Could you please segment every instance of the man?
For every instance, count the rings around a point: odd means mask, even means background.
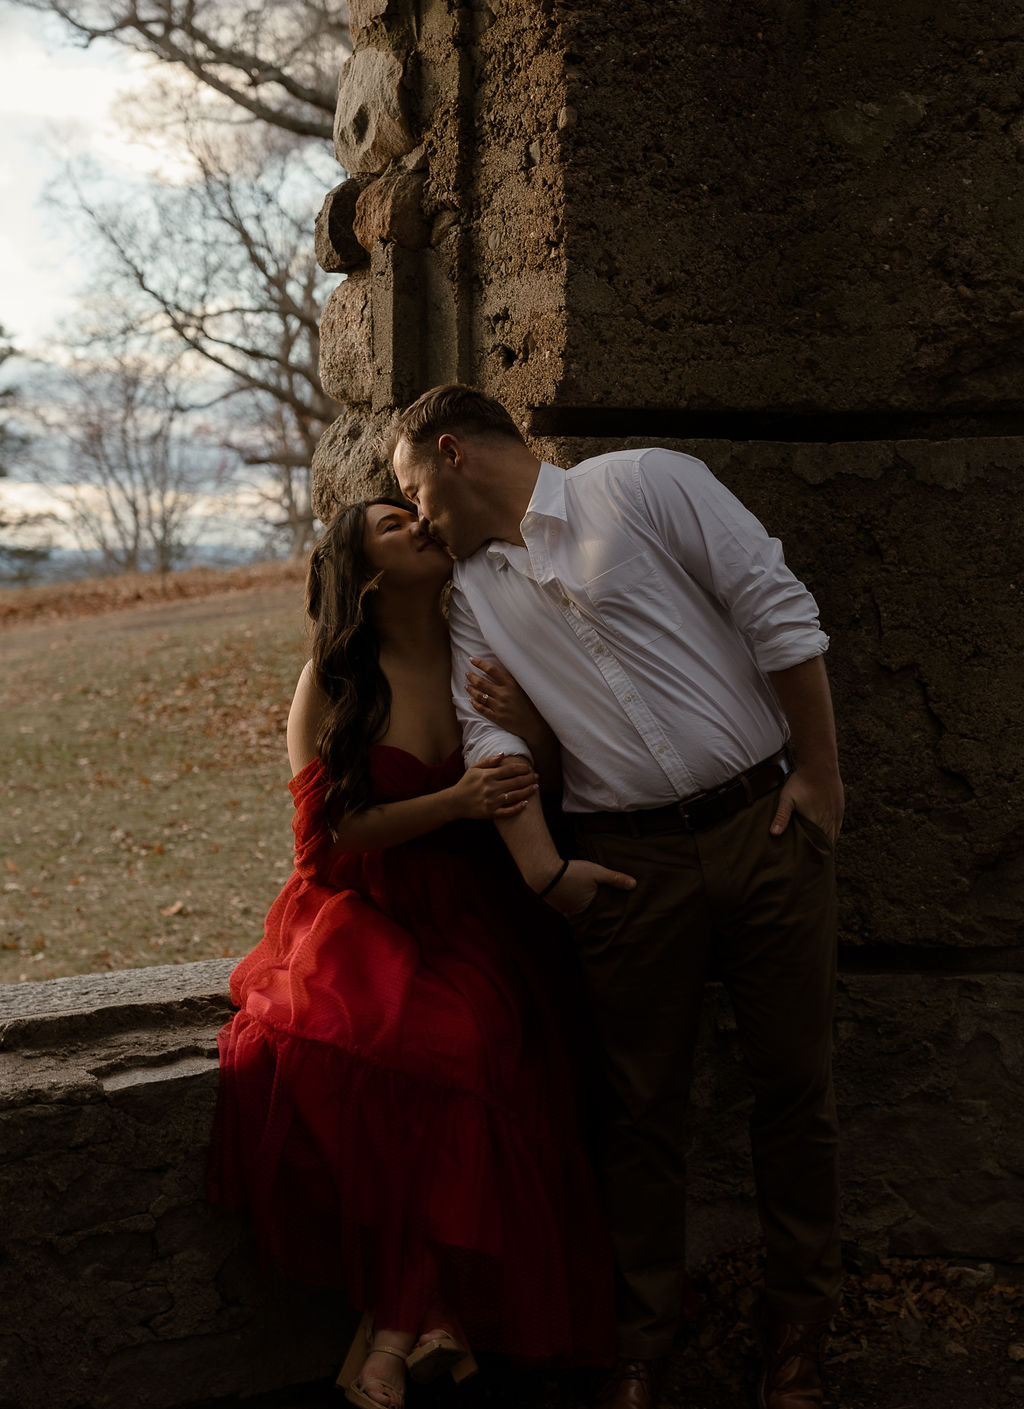
[[[475,659],[497,659],[515,676],[560,739],[566,811],[574,824],[576,857],[558,854],[537,800],[500,829],[527,883],[568,918],[581,954],[606,1063],[606,1194],[620,1277],[618,1364],[599,1401],[613,1409],[653,1409],[658,1368],[678,1328],[684,1284],[684,1121],[702,987],[711,963],[729,988],[754,1095],[751,1136],[760,1217],[766,1243],[764,1371],[758,1389],[760,1409],[809,1409],[822,1403],[821,1348],[839,1292],[837,1132],[830,1076],[835,952],[834,849],[844,806],[816,603],[784,564],[780,546],[698,459],[660,449],[612,452],[564,471],[536,459],[503,406],[469,387],[448,386],[428,392],[395,419],[389,446],[399,484],[430,531],[456,558],[451,614],[454,690],[468,763],[497,752],[529,755],[525,744],[489,722],[485,681],[467,684]]]

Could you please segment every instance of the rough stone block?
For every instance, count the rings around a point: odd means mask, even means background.
[[[358,197],[352,232],[365,251],[371,251],[377,240],[392,240],[409,250],[421,248],[430,241],[431,229],[423,214],[422,197],[425,178],[421,173],[390,172],[366,187]]]
[[[1020,109],[1012,79],[1021,40],[1018,24],[980,42],[976,4],[953,0],[938,27],[921,7],[825,3],[810,16],[797,9],[767,18],[762,6],[721,7],[715,12],[599,2],[570,9],[561,33],[565,103],[577,120],[559,133],[560,211],[575,247],[587,250],[567,280],[568,340],[561,403],[851,411],[1013,406],[1020,350],[1022,196],[1018,146],[1010,126]],[[510,86],[505,110],[515,110],[526,80]]]
[[[0,987],[0,1091],[0,1202],[4,1209],[5,1318],[18,1333],[0,1336],[0,1402],[11,1409],[108,1409],[127,1404],[154,1409],[260,1394],[328,1377],[343,1355],[351,1314],[336,1293],[293,1287],[260,1268],[245,1220],[212,1210],[203,1199],[203,1175],[217,1086],[216,1032],[230,1008],[225,987],[232,960]]]
[[[390,0],[349,0],[348,8],[350,32],[355,36],[368,29],[373,25],[374,21],[386,16],[390,6]]]
[[[368,183],[368,178],[351,178],[333,189],[326,197],[316,220],[314,241],[315,253],[319,265],[326,273],[344,272],[368,263],[367,253],[353,232],[353,226],[358,198]]]
[[[393,160],[412,150],[416,145],[407,114],[403,64],[395,54],[383,49],[365,48],[355,52],[341,68],[334,128],[335,153],[341,166],[352,175],[379,174]]]
[[[381,441],[390,417],[346,411],[325,431],[314,455],[314,511],[325,524],[341,506],[362,498],[398,492],[390,465],[382,451]]]
[[[372,407],[375,412],[390,413],[393,408],[409,401],[417,394],[421,375],[422,331],[417,300],[422,284],[422,256],[420,252],[407,250],[397,243],[376,241],[371,256],[373,339],[373,384]]]
[[[1015,1186],[1024,1167],[1024,1133],[1019,1116],[1024,1096],[1024,974],[987,975],[914,977],[910,999],[906,975],[861,975],[844,979],[837,1029],[848,1220],[863,1242],[873,1222],[875,1247],[897,1256],[958,1255],[1024,1261],[1024,1202]]]
[[[324,392],[346,405],[370,403],[373,387],[371,356],[372,350],[371,296],[369,282],[365,278],[351,277],[339,284],[329,297],[321,315],[320,326],[320,378]]]

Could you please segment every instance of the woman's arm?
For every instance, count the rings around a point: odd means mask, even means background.
[[[333,844],[330,857],[348,853],[381,850],[414,839],[457,819],[492,820],[516,817],[537,790],[537,776],[523,759],[498,755],[466,770],[457,783],[442,791],[396,802],[373,805],[358,813],[339,819],[332,828]]]
[[[560,748],[557,738],[526,694],[511,675],[498,663],[474,657],[470,661],[479,673],[467,672],[466,677],[467,694],[474,709],[483,717],[523,739],[530,748],[543,792],[561,792]]]
[[[515,817],[537,789],[537,776],[522,758],[495,756],[467,770],[456,784],[439,792],[392,803],[380,804],[339,820],[332,830],[334,841],[327,860],[344,853],[384,849],[412,839],[460,818],[490,819]],[[313,679],[312,664],[308,662],[300,677],[289,712],[287,732],[289,763],[295,775],[317,757],[316,743],[321,715],[327,701]]]

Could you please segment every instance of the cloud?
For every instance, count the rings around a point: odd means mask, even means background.
[[[61,318],[68,314],[89,270],[80,257],[78,235],[43,206],[43,195],[68,157],[92,156],[109,182],[122,184],[127,194],[144,177],[158,170],[167,175],[168,157],[151,143],[129,141],[112,114],[117,102],[146,85],[150,61],[111,43],[82,48],[69,44],[67,28],[54,17],[6,6],[0,13],[0,123],[4,136],[3,160],[0,165],[0,265],[5,275],[0,308],[0,322],[14,334],[21,349],[29,350],[47,336],[58,334]]]

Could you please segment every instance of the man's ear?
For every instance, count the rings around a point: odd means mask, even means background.
[[[462,446],[457,437],[450,433],[444,433],[438,439],[438,456],[452,468],[459,468],[462,460]]]

